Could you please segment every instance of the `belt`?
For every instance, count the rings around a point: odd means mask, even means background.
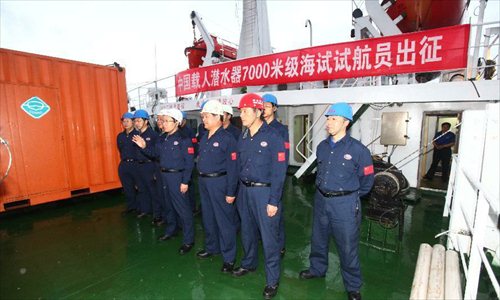
[[[220,177],[228,174],[227,173],[226,171],[222,171],[224,172],[212,173],[201,173],[200,171],[199,176],[202,177],[207,177],[211,178]]]
[[[337,197],[343,196],[351,194],[355,192],[357,192],[357,190],[355,191],[339,191],[329,192],[325,192],[318,188],[319,191],[323,196],[328,198]]]
[[[153,161],[151,160],[145,160],[143,161],[138,161],[139,164],[143,164],[148,163]]]
[[[179,169],[181,170],[176,169],[160,168],[160,171],[166,173],[177,173],[182,172],[185,170],[183,169]]]
[[[247,181],[240,180],[245,186],[250,187],[269,187],[272,185],[269,183],[261,183],[257,182]]]
[[[128,158],[130,159],[122,159],[122,162],[133,162],[136,160],[134,159]]]

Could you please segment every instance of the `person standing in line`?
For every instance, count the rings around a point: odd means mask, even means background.
[[[205,232],[205,248],[197,253],[198,258],[208,258],[221,253],[223,258],[222,273],[229,273],[233,271],[236,255],[237,213],[234,204],[238,182],[237,165],[237,143],[233,136],[222,127],[223,111],[222,104],[216,100],[208,100],[201,112],[203,122],[207,131],[201,138],[199,146],[198,168],[199,174],[199,188],[201,200],[202,216]]]
[[[268,125],[276,129],[279,134],[283,138],[285,150],[287,165],[289,160],[289,148],[290,148],[288,127],[279,122],[276,118],[278,103],[277,99],[274,95],[270,94],[265,94],[262,96],[264,104],[264,110],[263,115],[264,119]],[[280,225],[280,243],[281,247],[280,253],[281,257],[284,257],[286,251],[285,240],[285,229],[284,206],[282,202],[282,213]]]
[[[135,129],[133,121],[134,117],[133,113],[127,112],[122,115],[121,121],[123,129],[124,130],[117,135],[117,145],[120,155],[121,160],[118,169],[119,176],[127,202],[126,210],[123,213],[137,212],[138,206],[136,196],[137,193],[136,188],[136,184],[138,180],[136,168],[137,147],[132,140],[132,136],[139,134]]]
[[[442,172],[441,180],[447,182],[449,178],[450,166],[450,162],[452,154],[452,148],[455,144],[456,137],[454,133],[450,131],[451,124],[445,121],[441,126],[441,131],[437,132],[434,137],[433,142],[434,149],[433,150],[433,157],[431,166],[428,171],[424,177],[424,179],[431,180],[433,179],[438,165],[441,160]]]
[[[160,161],[160,169],[164,186],[164,190],[171,204],[180,221],[183,232],[183,243],[179,249],[179,254],[183,255],[189,252],[194,245],[194,222],[190,204],[187,195],[189,183],[194,163],[194,149],[190,138],[182,134],[179,130],[179,126],[182,121],[182,113],[177,109],[168,109],[162,112],[163,118],[163,130],[166,134],[163,139],[163,143],[158,143],[155,148],[151,149],[146,147],[146,142],[142,137],[137,135],[133,137],[133,141],[141,148],[143,153],[150,157],[157,157]],[[163,241],[168,240],[176,234],[177,227],[175,214],[169,213],[166,220],[167,224],[165,234],[158,240]]]
[[[373,162],[369,150],[360,142],[347,134],[347,127],[353,118],[352,109],[347,103],[339,102],[330,106],[326,114],[328,137],[319,144],[316,152],[318,164],[317,168],[316,191],[314,198],[312,238],[311,239],[310,268],[299,273],[300,279],[309,279],[321,277],[325,277],[328,267],[329,240],[332,235],[338,250],[341,272],[345,288],[348,294],[348,299],[361,299],[360,291],[362,284],[361,272],[359,258],[359,239],[361,219],[361,208],[360,197],[370,192],[374,181],[374,171]]]
[[[156,188],[156,184],[154,178],[155,169],[156,167],[154,162],[140,151],[137,151],[137,167],[139,179],[139,184],[138,186],[139,194],[138,194],[140,210],[137,217],[141,218],[152,213],[153,198],[158,198]],[[158,135],[149,125],[149,113],[141,109],[134,112],[134,126],[146,143],[146,147],[149,149],[155,145]]]
[[[179,128],[183,135],[187,136],[191,139],[191,143],[193,143],[194,149],[195,158],[198,154],[198,138],[196,137],[196,133],[192,128],[187,125],[187,114],[184,110],[182,113],[182,122]],[[200,209],[196,207],[196,195],[194,185],[193,175],[191,175],[191,179],[189,182],[189,193],[188,191],[189,202],[193,211],[193,215],[197,216],[200,212]]]
[[[231,120],[234,114],[233,112],[233,108],[229,105],[223,105],[224,114],[223,121],[223,128],[229,132],[235,137],[236,141],[238,140],[241,133],[241,129],[240,129],[231,123]]]
[[[263,250],[265,259],[266,285],[263,292],[264,299],[270,299],[276,296],[279,284],[281,259],[280,254],[279,227],[281,215],[281,197],[287,168],[284,143],[280,135],[261,118],[264,108],[262,99],[258,94],[250,93],[243,96],[240,101],[239,106],[242,123],[246,128],[238,142],[238,160],[240,184],[236,203],[241,220],[241,236],[244,253],[240,266],[233,271],[233,276],[240,277],[256,270],[258,262],[259,231],[262,239]]]

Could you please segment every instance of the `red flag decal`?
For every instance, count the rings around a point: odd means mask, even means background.
[[[190,154],[194,154],[194,148],[192,147],[188,147],[187,151],[189,155]]]
[[[290,143],[289,142],[286,142],[284,143],[285,149],[290,149]]]
[[[285,161],[285,153],[283,152],[278,152],[278,161],[280,162]]]
[[[374,173],[374,169],[373,165],[369,165],[371,166],[364,167],[364,175],[366,176]]]
[[[195,144],[197,143],[197,138],[195,137],[193,138],[192,139],[192,143]]]
[[[237,153],[236,152],[232,152],[231,155],[231,160],[233,160],[233,161],[237,159]]]

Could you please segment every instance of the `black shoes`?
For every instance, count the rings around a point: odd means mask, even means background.
[[[174,234],[166,234],[158,238],[158,241],[166,241],[172,238],[177,236],[179,234],[175,233],[172,233]]]
[[[144,213],[140,213],[137,215],[137,219],[138,217],[139,219],[144,217],[148,214]]]
[[[210,258],[211,257],[217,255],[215,254],[210,253],[205,250],[202,250],[196,253],[197,257],[201,258],[202,259]]]
[[[352,292],[348,292],[348,300],[361,300],[361,295],[359,291],[350,291]]]
[[[321,278],[326,276],[322,275],[324,276],[317,276],[311,273],[310,270],[304,270],[300,272],[299,277],[302,279],[306,279]]]
[[[277,284],[273,286],[266,286],[263,292],[263,295],[265,299],[270,299],[277,295],[278,288],[279,284]]]
[[[286,248],[282,248],[280,251],[280,257],[283,258],[284,258],[286,252]]]
[[[164,221],[160,218],[155,218],[154,220],[153,218],[152,225],[155,226],[160,226],[164,224]]]
[[[194,245],[194,243],[190,244],[183,244],[179,249],[179,254],[182,255],[186,254],[186,253],[190,252]]]
[[[229,273],[233,272],[234,267],[234,263],[224,263],[221,269],[221,272],[224,273]]]
[[[257,269],[253,268],[247,269],[240,266],[241,267],[239,267],[232,271],[232,275],[235,277],[240,277],[245,275],[251,272],[253,272]]]

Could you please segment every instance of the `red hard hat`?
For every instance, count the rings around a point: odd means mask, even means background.
[[[240,109],[246,107],[261,109],[264,109],[263,101],[262,97],[254,93],[249,93],[245,95],[240,99],[240,100],[238,108]]]

